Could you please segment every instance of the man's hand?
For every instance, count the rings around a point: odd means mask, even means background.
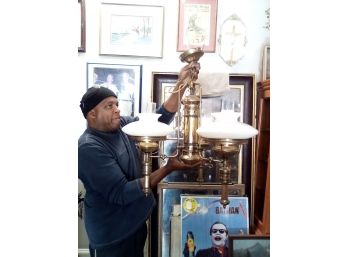
[[[171,158],[170,157],[166,165],[168,169],[172,171],[177,170],[182,170],[193,169],[199,166],[200,162],[194,163],[196,164],[189,165],[182,162],[178,159],[175,157]]]
[[[181,69],[179,74],[179,78],[178,80],[186,84],[188,84],[192,81],[193,81],[197,80],[200,68],[200,63],[196,62],[190,62],[192,63],[188,64]]]

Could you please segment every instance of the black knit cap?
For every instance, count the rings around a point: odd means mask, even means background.
[[[91,110],[103,100],[108,97],[113,96],[117,98],[117,97],[115,93],[109,89],[104,87],[92,87],[87,90],[87,91],[83,96],[80,102],[80,107],[85,118],[90,110]]]

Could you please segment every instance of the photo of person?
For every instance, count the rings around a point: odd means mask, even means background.
[[[128,65],[110,64],[88,63],[87,66],[87,80],[88,88],[95,86],[98,86],[107,88],[114,92],[118,99],[119,103],[119,108],[123,116],[136,116],[140,112],[141,86],[141,79],[142,65]]]
[[[228,257],[229,255],[227,244],[228,235],[228,231],[226,225],[221,222],[217,221],[217,222],[213,223],[209,230],[209,233],[211,237],[212,246],[208,248],[199,250],[197,253],[196,257]]]
[[[107,74],[106,81],[102,84],[100,85],[107,88],[111,90],[117,95],[119,95],[119,91],[117,86],[114,82],[114,75],[112,73],[108,73],[110,74]]]
[[[119,80],[119,84],[118,91],[119,89],[118,97],[120,109],[129,116],[132,116],[134,113],[134,90],[135,86],[134,84],[134,80],[129,73],[129,72],[125,71],[118,74],[120,79]]]

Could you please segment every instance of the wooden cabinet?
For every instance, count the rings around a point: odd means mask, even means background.
[[[259,82],[257,86],[257,128],[259,133],[256,139],[256,161],[255,166],[254,189],[254,229],[255,234],[270,234],[270,151],[269,153],[270,147],[270,80],[264,80],[266,81]]]

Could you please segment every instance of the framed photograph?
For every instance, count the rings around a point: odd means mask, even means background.
[[[163,257],[178,256],[183,256],[181,249],[182,220],[181,211],[181,195],[210,195],[220,199],[221,189],[221,184],[205,184],[194,182],[187,183],[175,182],[160,182],[157,187],[158,197],[158,223],[154,231],[158,231],[158,243],[153,247],[159,251],[154,255]],[[228,186],[230,196],[243,196],[245,192],[244,189],[244,185],[238,184]]]
[[[263,61],[262,76],[262,80],[265,80],[270,79],[270,46],[268,45],[264,47],[263,56]]]
[[[163,29],[163,24],[164,6],[158,6],[136,5],[107,3],[101,3],[100,22],[100,55],[118,55],[133,56],[156,57],[162,57]]]
[[[99,86],[108,88],[115,92],[118,97],[120,111],[122,116],[135,116],[140,113],[141,103],[142,79],[142,65],[134,65],[114,64],[92,63],[87,63],[87,88],[95,86]]]
[[[229,257],[255,256],[260,257],[270,257],[270,235],[229,235]]]
[[[78,52],[85,52],[86,50],[86,24],[85,5],[85,0],[78,0],[78,12],[80,23],[80,37],[78,49]]]
[[[216,40],[217,7],[217,0],[180,0],[179,3],[178,34],[177,51],[184,51],[190,48],[201,47],[204,52],[215,52]]]

